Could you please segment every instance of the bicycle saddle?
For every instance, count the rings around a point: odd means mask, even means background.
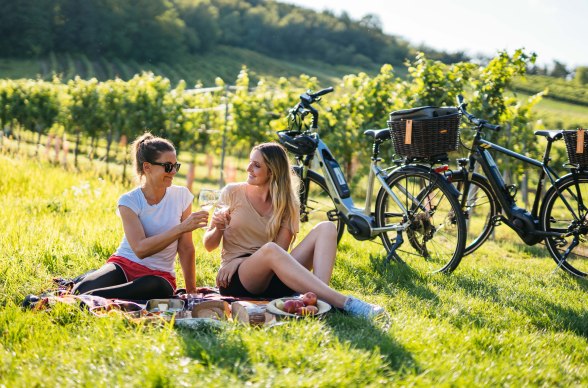
[[[534,131],[534,134],[538,136],[544,136],[547,138],[557,140],[563,138],[563,131],[559,130],[536,130],[538,131]]]
[[[369,129],[365,131],[364,130],[364,135],[369,136],[367,137],[372,137],[376,140],[384,141],[390,139],[391,137],[390,129],[386,128],[384,129]]]

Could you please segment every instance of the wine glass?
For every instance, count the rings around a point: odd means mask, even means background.
[[[216,205],[219,199],[220,195],[220,190],[208,189],[205,188],[200,191],[198,199],[198,203],[200,208],[210,213],[210,212]]]
[[[229,205],[223,202],[217,202],[215,212],[222,212],[229,211],[230,208]],[[224,227],[222,230],[226,230],[226,229],[230,228],[230,224],[229,226],[227,223],[226,221]]]

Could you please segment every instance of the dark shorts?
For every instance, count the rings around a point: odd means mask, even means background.
[[[272,299],[290,296],[297,293],[288,287],[274,274],[266,290],[259,294],[254,294],[245,289],[240,280],[239,273],[239,267],[232,277],[228,287],[219,287],[220,295],[226,296]]]

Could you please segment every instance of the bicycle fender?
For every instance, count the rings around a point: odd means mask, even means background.
[[[408,165],[392,171],[388,174],[387,179],[392,175],[401,172],[406,171],[407,173],[413,171],[419,171],[423,172],[436,174],[440,179],[446,183],[449,188],[450,192],[458,199],[461,194],[454,185],[451,184],[447,177],[444,173],[438,173],[434,171],[430,168],[426,166],[420,165]]]

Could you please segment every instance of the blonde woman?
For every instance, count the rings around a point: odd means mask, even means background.
[[[210,229],[204,234],[204,246],[209,251],[216,249],[222,242],[221,265],[216,281],[222,295],[242,297],[275,298],[312,291],[321,299],[353,315],[370,318],[385,312],[382,308],[342,294],[329,287],[336,254],[337,238],[335,225],[329,222],[320,223],[289,253],[289,249],[295,238],[299,225],[298,181],[292,171],[285,148],[276,143],[264,143],[253,148],[247,169],[248,177],[246,182],[227,185],[221,193],[221,202],[228,206],[228,210],[217,212],[212,216]]]

